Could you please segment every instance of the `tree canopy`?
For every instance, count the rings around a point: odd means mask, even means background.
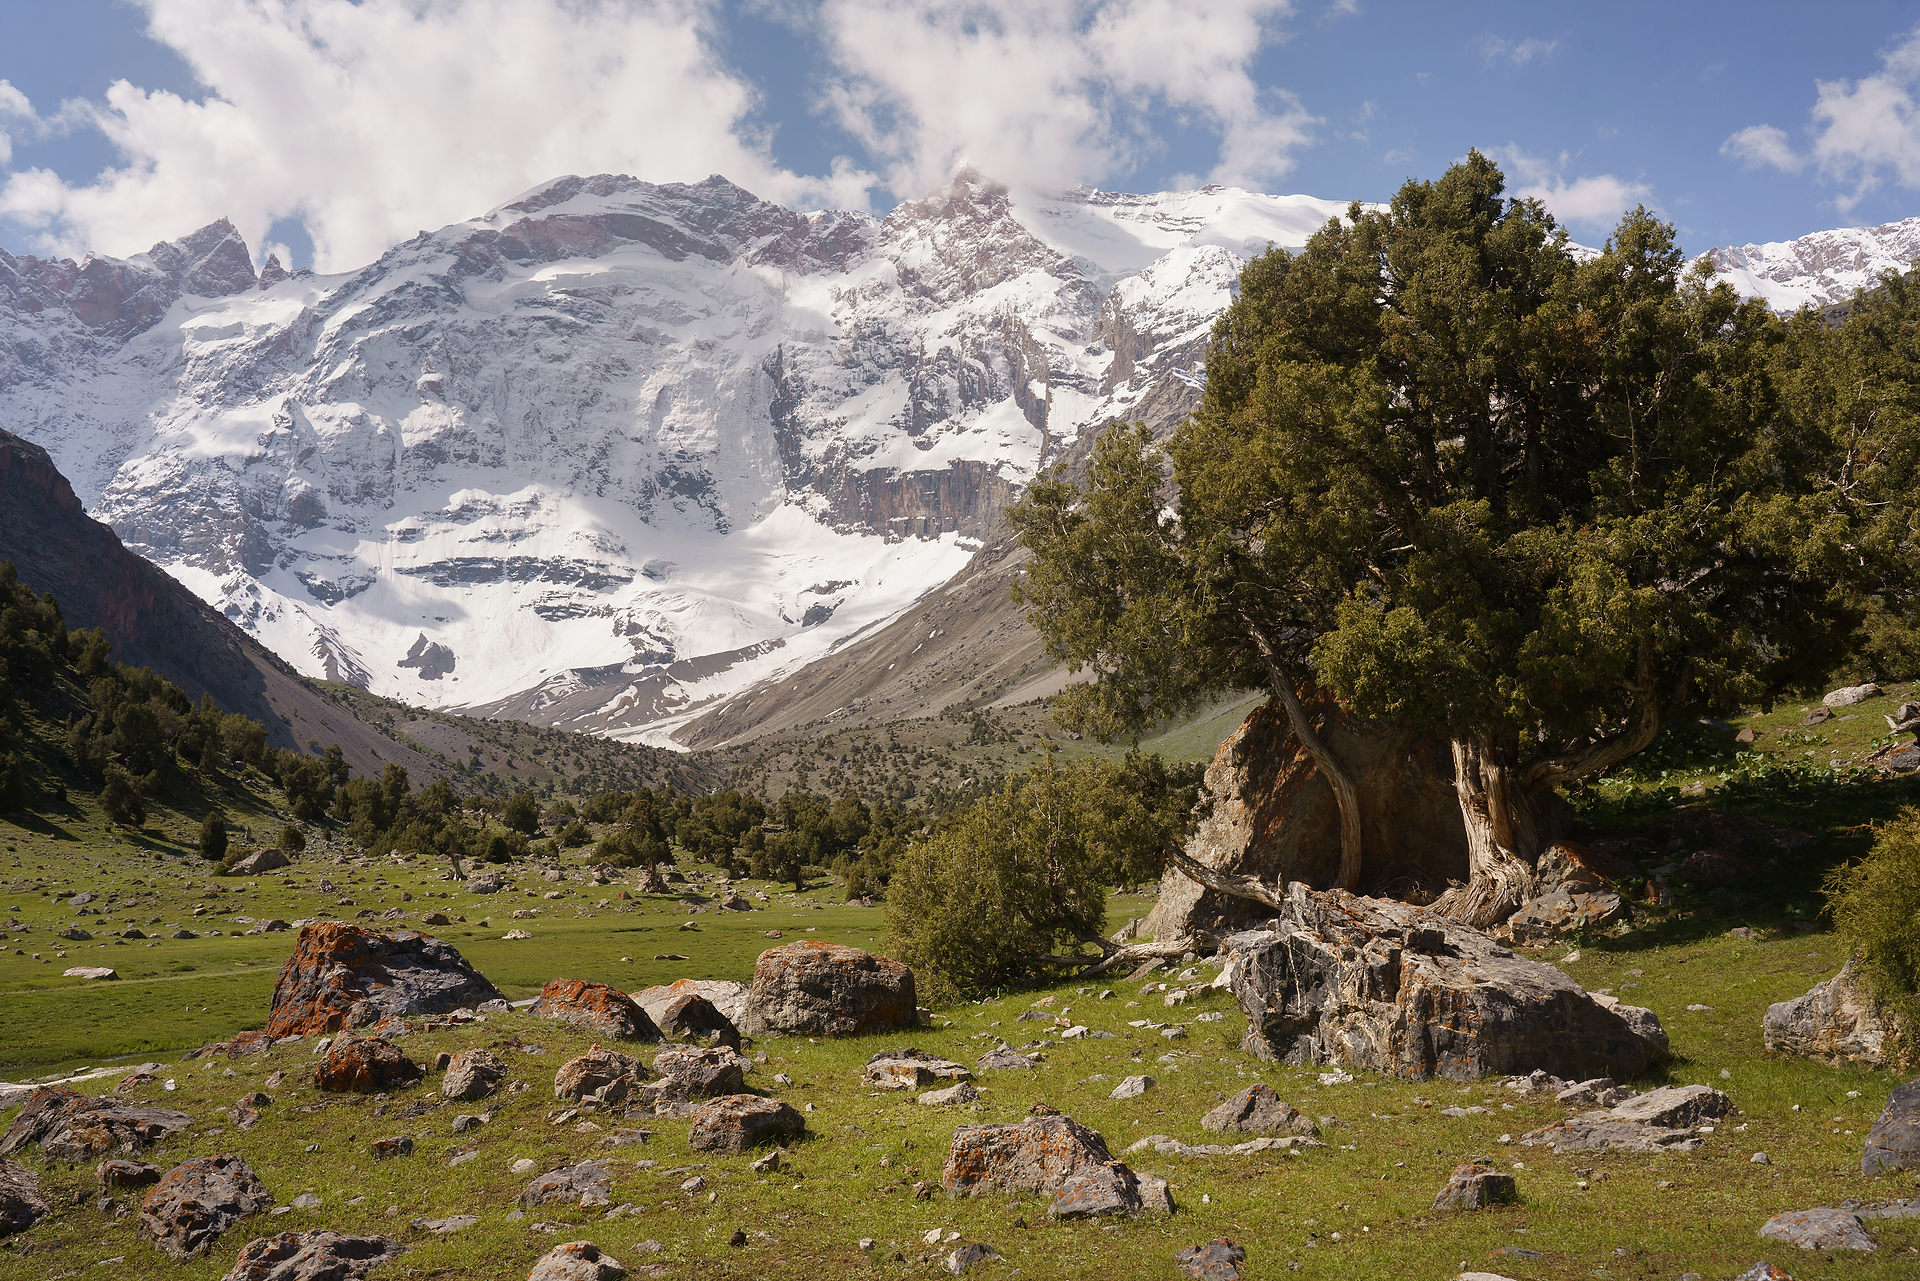
[[[1212,331],[1203,405],[1161,448],[1142,427],[1115,427],[1098,440],[1085,486],[1057,478],[1034,484],[1012,517],[1034,560],[1020,591],[1052,654],[1097,676],[1068,695],[1069,722],[1106,737],[1134,732],[1226,688],[1266,687],[1296,711],[1295,684],[1315,681],[1360,715],[1410,724],[1451,740],[1472,878],[1441,907],[1476,925],[1510,914],[1530,886],[1541,794],[1627,760],[1681,709],[1728,710],[1817,682],[1850,662],[1882,662],[1911,630],[1914,541],[1913,309],[1904,285],[1835,333],[1812,316],[1787,324],[1685,262],[1670,228],[1640,208],[1626,215],[1599,253],[1579,253],[1537,200],[1504,198],[1501,171],[1477,152],[1434,182],[1408,182],[1384,210],[1354,205],[1296,252],[1272,249],[1245,268],[1238,297]],[[1342,772],[1296,715],[1295,728],[1339,792]]]

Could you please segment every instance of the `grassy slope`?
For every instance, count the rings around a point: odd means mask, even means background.
[[[1829,934],[1795,928],[1823,868],[1870,837],[1864,825],[1915,799],[1911,783],[1811,783],[1773,768],[1789,753],[1804,753],[1797,707],[1754,719],[1761,759],[1740,760],[1721,736],[1673,736],[1634,774],[1598,790],[1588,821],[1662,834],[1690,807],[1725,805],[1824,834],[1816,845],[1769,855],[1758,886],[1722,896],[1685,896],[1672,915],[1643,917],[1624,935],[1582,941],[1564,967],[1582,983],[1655,1008],[1677,1051],[1667,1079],[1726,1088],[1742,1112],[1699,1155],[1561,1158],[1498,1143],[1562,1113],[1550,1100],[1517,1098],[1496,1086],[1373,1080],[1320,1088],[1313,1072],[1260,1065],[1236,1049],[1245,1021],[1224,997],[1174,1012],[1127,983],[1107,1002],[1066,983],[1052,990],[1076,1019],[1120,1038],[1055,1044],[1039,1074],[990,1078],[979,1111],[959,1117],[857,1089],[854,1071],[881,1043],[776,1041],[754,1085],[783,1070],[799,1083],[784,1096],[817,1105],[793,1175],[753,1176],[745,1159],[687,1153],[685,1122],[659,1120],[647,1149],[614,1152],[615,1198],[647,1207],[639,1217],[602,1222],[590,1211],[544,1207],[520,1223],[505,1217],[524,1179],[506,1168],[521,1155],[547,1164],[590,1154],[596,1134],[546,1124],[551,1071],[591,1039],[516,1013],[479,1030],[407,1037],[414,1057],[516,1035],[546,1051],[513,1060],[533,1090],[510,1099],[472,1140],[481,1158],[444,1170],[452,1107],[402,1120],[400,1105],[431,1100],[428,1090],[395,1099],[385,1120],[360,1100],[309,1113],[298,1048],[233,1065],[184,1063],[171,1051],[259,1024],[291,935],[117,944],[102,937],[53,958],[51,930],[71,919],[44,891],[107,890],[140,904],[111,918],[187,922],[197,902],[222,918],[441,907],[471,922],[441,931],[516,999],[555,975],[603,979],[630,989],[684,975],[744,978],[769,928],[883,948],[878,911],[833,904],[825,891],[742,915],[700,914],[696,933],[671,898],[599,908],[608,890],[521,873],[513,896],[425,898],[454,888],[433,865],[336,865],[316,846],[289,873],[204,901],[207,865],[178,852],[192,825],[170,815],[117,845],[84,803],[60,819],[57,833],[6,831],[0,898],[31,926],[0,955],[0,1062],[12,1080],[135,1053],[165,1060],[180,1089],[152,1095],[195,1115],[195,1132],[162,1152],[162,1161],[215,1150],[246,1154],[282,1202],[311,1189],[326,1207],[250,1223],[226,1236],[210,1259],[181,1268],[163,1261],[121,1221],[73,1204],[90,1170],[46,1172],[64,1208],[56,1219],[0,1246],[0,1275],[46,1276],[124,1255],[113,1276],[220,1277],[247,1237],[303,1224],[391,1233],[410,1245],[394,1274],[513,1277],[559,1240],[592,1239],[624,1261],[696,1276],[928,1275],[920,1234],[936,1226],[994,1244],[1025,1277],[1165,1277],[1172,1249],[1227,1233],[1249,1247],[1249,1274],[1345,1277],[1443,1277],[1467,1263],[1520,1278],[1731,1276],[1763,1256],[1804,1277],[1910,1277],[1920,1270],[1920,1223],[1875,1223],[1876,1255],[1826,1258],[1759,1241],[1756,1227],[1773,1213],[1856,1197],[1920,1196],[1920,1179],[1858,1174],[1859,1143],[1896,1078],[1766,1056],[1760,1042],[1763,1009],[1835,971],[1842,956]],[[1172,1181],[1183,1210],[1172,1222],[1053,1226],[1035,1199],[913,1202],[901,1180],[935,1179],[956,1121],[1014,1120],[1041,1099],[1101,1131],[1117,1151],[1146,1132],[1200,1141],[1199,1114],[1256,1076],[1327,1125],[1328,1149],[1302,1157],[1132,1158]],[[1478,1214],[1435,1214],[1427,1207],[1452,1164],[1479,1154],[1517,1163],[1522,1205]],[[1018,1043],[1042,1038],[1044,1024],[1012,1022],[1038,993],[952,1010],[953,1027],[914,1034],[914,1044],[972,1062],[989,1031]],[[254,1132],[228,1130],[219,1111],[277,1067],[294,1078]],[[1812,748],[1857,754],[1870,741],[1883,699],[1858,707]],[[411,1217],[479,1213],[480,1225],[445,1241],[406,1226]],[[386,1164],[366,1157],[367,1141],[403,1131],[419,1136],[415,1156]],[[115,985],[59,978],[60,967],[111,963],[127,977]],[[1120,1076],[1142,1070],[1161,1084],[1129,1103],[1105,1097]],[[1156,1015],[1189,1025],[1188,1039],[1171,1044],[1126,1022]],[[713,1202],[676,1192],[693,1163],[712,1185]],[[323,875],[358,902],[346,908],[312,888]],[[1439,1117],[1449,1103],[1489,1107],[1487,1116]],[[1144,910],[1128,898],[1112,904],[1115,920]],[[1542,1251],[1540,1258],[1489,1255],[1507,1246]],[[541,917],[512,923],[509,910],[539,905]],[[527,942],[501,940],[510,924],[534,933]],[[263,832],[272,796],[254,796]],[[562,1224],[553,1235],[529,1230],[534,1219]],[[746,1247],[725,1245],[735,1226],[749,1233]],[[855,1248],[862,1236],[882,1243],[870,1257]],[[1211,1007],[1223,1022],[1192,1021]]]

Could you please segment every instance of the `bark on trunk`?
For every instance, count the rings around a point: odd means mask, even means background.
[[[1290,684],[1277,682],[1276,692],[1286,712],[1295,735],[1311,756],[1333,793],[1341,818],[1341,859],[1337,885],[1344,890],[1357,893],[1363,860],[1362,830],[1358,790],[1349,772],[1339,763],[1314,730],[1297,695]]]
[[[1453,740],[1456,790],[1468,839],[1469,882],[1450,889],[1435,902],[1434,909],[1448,918],[1480,930],[1504,921],[1532,895],[1539,844],[1530,793],[1522,787],[1504,747],[1484,739]]]

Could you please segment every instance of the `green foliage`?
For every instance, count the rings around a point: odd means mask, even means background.
[[[113,823],[137,826],[145,823],[146,811],[144,802],[126,772],[117,766],[109,765],[105,767],[100,802],[103,811]]]
[[[898,860],[888,889],[887,919],[895,950],[940,1001],[971,996],[1031,979],[1063,962],[1083,961],[1082,947],[1099,944],[1108,882],[1135,878],[1151,866],[1159,850],[1184,839],[1191,798],[1157,759],[1132,756],[1121,763],[1086,757],[1061,767],[1051,757],[1025,775],[1007,778],[1002,790],[949,817],[931,836],[910,846]]]
[[[596,861],[623,868],[646,866],[650,868],[674,861],[667,837],[673,813],[672,796],[665,788],[661,797],[642,789],[628,796],[623,796],[624,807],[618,811],[618,824],[615,830],[604,836],[596,850]],[[587,807],[591,810],[603,799],[597,796]],[[600,806],[597,812],[607,812],[606,806]]]
[[[1920,1029],[1920,810],[1907,809],[1883,828],[1868,854],[1859,861],[1834,868],[1824,882],[1827,910],[1842,938],[1852,946],[1863,979],[1878,998],[1901,1013],[1908,1029]]]
[[[290,855],[298,854],[306,848],[306,837],[299,827],[287,825],[282,828],[277,842],[278,848]]]
[[[676,822],[675,839],[680,847],[701,860],[719,865],[735,876],[744,869],[747,859],[741,852],[741,843],[749,829],[759,828],[766,820],[766,806],[756,798],[730,790],[693,799],[686,816]]]
[[[23,812],[28,806],[31,792],[26,762],[17,752],[0,752],[0,812]]]
[[[217,862],[225,857],[230,842],[225,816],[217,810],[208,813],[202,821],[198,838],[198,849],[203,858]]]
[[[592,842],[592,833],[586,825],[578,821],[573,821],[565,824],[556,831],[553,840],[560,848],[569,849],[581,847]]]
[[[507,802],[502,812],[502,822],[510,830],[528,836],[536,835],[540,829],[539,804],[530,792],[522,791],[513,795]]]

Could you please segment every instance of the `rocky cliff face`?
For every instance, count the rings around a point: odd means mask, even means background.
[[[1803,306],[1828,307],[1845,302],[1857,291],[1874,286],[1885,271],[1906,272],[1920,256],[1920,217],[1869,228],[1846,228],[1816,233],[1791,241],[1714,249],[1704,256],[1716,273],[1747,295],[1763,298],[1775,311],[1790,312]]]
[[[1334,203],[1221,189],[1146,198],[1087,192],[1036,202],[964,172],[948,187],[885,217],[786,211],[724,181],[658,186],[615,175],[560,179],[474,220],[420,235],[358,272],[323,278],[269,264],[258,274],[224,222],[129,260],[46,261],[0,253],[0,415],[51,453],[87,505],[125,540],[300,669],[429,706],[479,708],[602,733],[654,739],[747,689],[762,688],[895,618],[966,565],[1025,481],[1115,417],[1175,421],[1196,400],[1206,333],[1247,257],[1271,243],[1296,246],[1340,209]]]

